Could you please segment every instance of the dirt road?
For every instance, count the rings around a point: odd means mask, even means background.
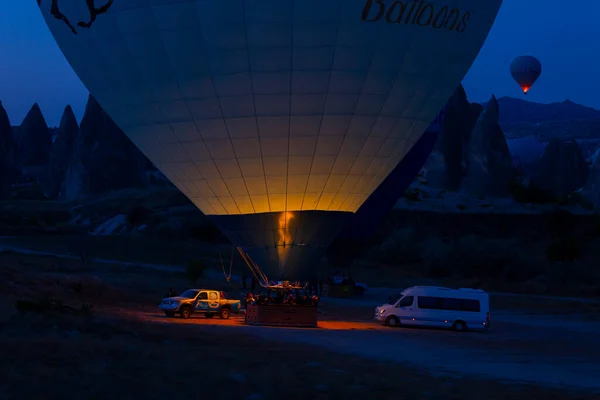
[[[531,383],[549,386],[579,388],[600,393],[600,326],[596,323],[573,318],[567,323],[559,317],[546,315],[528,316],[498,312],[494,319],[494,329],[487,333],[472,332],[459,334],[447,331],[403,328],[391,329],[369,320],[343,321],[322,319],[317,329],[296,329],[246,326],[240,316],[229,320],[207,319],[200,317],[183,320],[176,318],[168,318],[158,312],[146,311],[129,311],[130,316],[157,323],[195,325],[200,329],[214,331],[240,331],[270,341],[311,344],[339,352],[377,359],[415,365],[431,373],[445,375],[466,374],[507,381]],[[344,300],[348,306],[352,307],[352,300]],[[327,310],[327,303],[322,308]]]
[[[115,270],[113,265],[108,271],[108,265],[118,263],[102,260],[93,273],[100,276],[109,289],[120,289],[112,294],[122,305],[129,298],[141,304],[150,304],[146,308],[126,306],[110,311],[122,317],[147,321],[158,324],[169,324],[175,329],[181,324],[196,326],[200,330],[215,332],[238,332],[268,341],[311,344],[335,352],[410,365],[434,374],[480,376],[503,381],[526,382],[548,386],[563,386],[597,392],[600,399],[600,320],[597,306],[588,305],[589,301],[554,298],[538,299],[526,296],[511,297],[492,296],[492,316],[493,330],[487,334],[475,333],[456,334],[452,332],[418,329],[388,329],[372,321],[373,308],[381,303],[391,289],[378,290],[370,288],[367,296],[360,300],[323,299],[319,329],[290,329],[246,326],[239,317],[226,320],[195,318],[185,321],[175,318],[167,318],[158,312],[146,297],[163,290],[166,283],[164,272],[170,270],[166,265],[161,268],[143,268],[142,272],[123,273],[127,266]],[[66,259],[61,273],[76,274],[80,268],[76,262],[71,266]],[[39,261],[32,262],[12,270],[42,268]],[[54,261],[47,261],[46,269],[55,270],[60,267]],[[174,277],[169,277],[167,282],[173,282]]]

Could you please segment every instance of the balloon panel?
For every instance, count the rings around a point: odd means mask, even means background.
[[[91,28],[80,27],[76,22],[92,20],[85,2],[58,1],[63,19],[51,14],[50,0],[41,0],[44,18],[70,64],[97,100],[134,143],[188,197],[207,215],[228,215],[311,210],[355,212],[415,144],[470,67],[491,26],[502,1],[443,0],[422,3],[422,12],[410,12],[411,2],[348,0],[233,0],[229,2],[165,0],[149,2],[114,1],[105,12],[94,16]]]
[[[440,134],[445,109],[440,114],[402,160],[386,178],[382,183],[368,198],[355,213],[350,225],[340,233],[339,239],[368,239],[381,223],[383,218],[388,214],[415,179],[423,167],[434,147]]]

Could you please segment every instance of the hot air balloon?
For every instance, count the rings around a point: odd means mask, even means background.
[[[384,218],[392,209],[417,176],[431,153],[438,139],[441,129],[445,110],[444,108],[402,160],[360,207],[347,225],[334,240],[328,250],[329,259],[335,264],[348,266],[362,255],[365,249],[372,245],[369,239],[373,238],[374,234]]]
[[[45,20],[63,54],[93,96],[140,150],[226,235],[266,286],[269,280],[303,280],[312,278],[327,247],[368,197],[411,150],[467,72],[486,39],[502,0],[473,1],[309,0],[264,0],[131,2],[126,0],[79,1],[38,0]]]
[[[519,56],[512,61],[510,68],[510,72],[513,78],[519,85],[523,91],[526,95],[532,86],[540,76],[542,69],[540,61],[536,58],[532,56]]]
[[[356,212],[348,227],[341,232],[337,239],[364,240],[371,236],[387,213],[392,209],[420,172],[438,140],[443,124],[446,108],[444,107],[419,139],[401,161],[372,194],[367,199]]]

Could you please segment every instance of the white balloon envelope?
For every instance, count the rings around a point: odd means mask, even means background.
[[[118,0],[80,1],[39,0],[44,19],[69,63],[100,104],[141,151],[241,249],[272,277],[311,277],[317,264],[308,262],[322,253],[344,224],[412,148],[466,74],[484,42],[501,5],[501,0],[438,0],[434,1],[346,0]]]

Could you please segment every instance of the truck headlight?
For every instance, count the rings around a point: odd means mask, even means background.
[[[177,301],[173,301],[172,303],[171,301],[171,307],[175,308],[176,307],[178,306],[178,302]]]
[[[381,309],[377,312],[379,312],[379,314],[383,314],[385,311],[385,309]]]

